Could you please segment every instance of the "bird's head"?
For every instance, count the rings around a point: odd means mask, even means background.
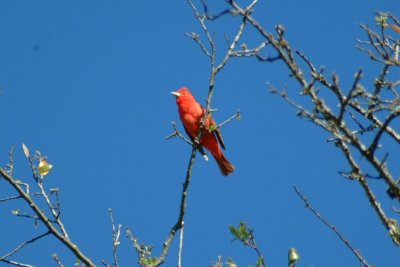
[[[177,102],[184,101],[195,101],[194,97],[193,96],[190,92],[186,87],[183,87],[176,91],[170,93],[175,96],[177,101]]]
[[[183,87],[177,91],[175,91],[171,92],[171,94],[178,98],[182,96],[188,95],[192,95],[191,94],[187,88],[185,87]]]

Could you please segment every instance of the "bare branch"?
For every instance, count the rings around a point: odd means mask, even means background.
[[[377,200],[373,192],[369,187],[364,175],[361,173],[361,169],[351,154],[349,147],[343,142],[339,140],[337,144],[343,151],[344,155],[352,169],[351,173],[346,178],[357,179],[365,192],[370,204],[374,209],[382,223],[386,229],[390,230],[390,221],[385,214],[380,204]]]
[[[365,259],[362,255],[360,251],[354,248],[349,241],[345,238],[343,234],[340,233],[336,226],[333,225],[328,222],[317,210],[312,207],[309,201],[300,191],[297,186],[293,186],[294,189],[296,193],[304,203],[307,209],[309,209],[321,222],[332,230],[339,238],[351,251],[358,259],[360,263],[361,264],[366,267],[371,267],[371,266]]]
[[[191,175],[196,155],[197,147],[196,143],[193,144],[192,149],[188,166],[186,173],[186,177],[183,186],[181,197],[180,210],[177,222],[173,226],[170,231],[165,242],[160,256],[155,263],[154,266],[159,266],[164,262],[170,247],[171,243],[174,238],[177,231],[181,229],[183,224],[185,212],[186,212],[187,192],[190,182]]]
[[[338,118],[339,123],[342,123],[343,117],[345,113],[347,105],[351,100],[353,98],[353,94],[356,90],[358,88],[358,84],[362,76],[362,70],[360,70],[356,73],[355,78],[353,84],[347,95],[344,100],[345,101],[341,101],[340,112]]]
[[[68,238],[64,235],[59,232],[53,225],[51,221],[44,213],[38,205],[32,199],[21,187],[17,181],[5,171],[0,167],[0,176],[4,178],[20,195],[39,218],[52,235],[58,239],[63,244],[81,261],[88,266],[95,266],[95,264],[84,254],[81,251],[76,244],[75,244]],[[33,164],[30,165],[33,166]]]
[[[214,43],[210,33],[209,32],[206,26],[204,20],[205,22],[206,17],[205,16],[201,16],[193,2],[191,0],[187,0],[188,3],[191,7],[193,11],[194,12],[197,19],[201,25],[201,26],[206,34],[208,40],[211,46],[211,50],[214,50]],[[210,54],[209,52],[208,55]]]
[[[8,260],[4,259],[3,262],[14,266],[25,267],[35,267],[35,266],[27,264],[22,263],[17,261],[12,260]]]
[[[0,203],[3,202],[5,202],[11,200],[19,199],[21,196],[11,196],[13,197],[8,197],[0,199]]]
[[[203,8],[205,16],[208,20],[214,20],[219,18],[223,16],[224,15],[231,13],[232,12],[228,9],[226,9],[220,12],[215,15],[210,15],[210,13],[208,11],[208,5],[207,5],[205,0],[201,0],[201,1]]]
[[[15,146],[13,146],[15,145],[11,146],[9,153],[9,162],[7,164],[5,169],[7,170],[10,175],[13,175],[14,169],[14,150]]]
[[[54,253],[53,252],[52,257],[55,261],[58,267],[64,267],[64,266],[56,253]]]
[[[112,233],[113,245],[112,243],[113,249],[113,256],[114,262],[112,266],[117,267],[119,266],[117,252],[117,250],[120,244],[120,236],[122,224],[118,224],[118,226],[116,226],[111,208],[108,209],[112,228]]]
[[[179,248],[178,251],[178,267],[181,267],[182,265],[182,255],[183,243],[184,227],[184,223],[182,220],[182,226],[180,230]]]
[[[252,57],[254,56],[258,58],[263,61],[267,61],[269,59],[263,58],[260,54],[261,50],[262,50],[268,45],[268,41],[264,41],[258,46],[252,49],[248,49],[246,44],[243,43],[240,47],[241,47],[241,50],[236,50],[231,52],[231,56],[234,57]]]
[[[217,128],[218,129],[222,127],[226,124],[230,122],[234,119],[240,120],[241,119],[241,115],[239,109],[235,114],[223,122],[218,125]]]
[[[40,235],[27,241],[22,243],[15,248],[9,252],[0,257],[0,261],[2,261],[11,256],[17,253],[23,249],[26,246],[33,243],[38,240],[50,234],[50,232],[46,232],[46,233]]]
[[[386,128],[394,118],[398,117],[400,114],[400,109],[396,110],[388,116],[383,124],[380,128],[368,149],[368,153],[373,154],[377,148],[382,135],[386,130]]]
[[[208,56],[210,59],[211,57],[211,55],[209,51],[208,50],[201,41],[201,40],[198,34],[197,34],[193,32],[189,33],[185,33],[185,37],[186,36],[194,40],[200,47],[204,54]]]
[[[66,239],[69,239],[67,232],[59,216],[59,212],[55,209],[51,202],[51,201],[44,188],[43,183],[43,179],[39,179],[41,180],[38,180],[38,187],[40,188],[40,192],[43,197],[44,198],[47,205],[56,222],[56,223],[60,228],[62,232]]]
[[[246,23],[246,16],[244,16],[242,22],[234,39],[230,45],[228,50],[220,64],[214,69],[211,71],[214,73],[214,77],[220,70],[224,69],[223,68],[227,63],[229,59],[235,53],[233,52],[237,45],[243,33]]]
[[[348,106],[359,114],[371,121],[373,126],[368,129],[383,128],[381,133],[386,132],[400,144],[400,135],[393,129],[389,125],[385,125],[374,112],[381,110],[390,110],[390,106],[386,107],[381,105],[376,106],[376,104],[368,105],[374,109],[364,108],[356,98],[362,97],[369,103],[384,103],[380,99],[374,100],[373,97],[380,93],[380,87],[387,82],[382,82],[386,77],[387,70],[390,66],[397,64],[390,56],[390,52],[394,49],[393,45],[387,42],[388,38],[382,34],[382,37],[375,33],[365,26],[361,26],[367,33],[369,40],[367,44],[372,46],[374,50],[374,57],[381,58],[385,66],[381,72],[378,84],[374,84],[376,93],[371,95],[362,86],[358,85],[362,72],[358,72],[355,78],[354,83],[347,96],[343,94],[339,86],[337,75],[333,75],[333,82],[329,83],[320,73],[316,73],[316,69],[306,57],[302,53],[296,52],[307,64],[311,71],[312,80],[309,82],[305,79],[303,73],[291,51],[290,45],[284,38],[284,29],[278,25],[276,28],[277,37],[265,30],[251,15],[246,13],[234,0],[228,2],[238,14],[245,18],[274,49],[279,55],[278,59],[281,59],[289,69],[293,77],[300,85],[303,91],[301,92],[303,96],[308,96],[313,105],[313,111],[309,111],[296,104],[292,101],[287,101],[299,108],[301,116],[307,117],[313,122],[322,127],[339,139],[347,143],[356,148],[359,153],[366,158],[369,163],[379,174],[385,181],[393,197],[400,199],[400,187],[390,173],[383,161],[379,159],[369,152],[364,143],[360,140],[356,134],[361,132],[352,130],[342,121],[347,107]],[[338,98],[341,105],[341,109],[338,116],[333,113],[328,105],[323,98],[318,95],[318,90],[312,87],[316,80],[332,91]],[[285,100],[288,100],[285,94]]]
[[[193,142],[188,139],[183,135],[182,135],[178,129],[175,121],[173,121],[172,124],[174,131],[173,133],[166,137],[166,140],[173,138],[175,138],[177,136],[184,140],[184,141],[190,145],[193,145]]]

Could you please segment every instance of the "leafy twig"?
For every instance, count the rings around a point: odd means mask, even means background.
[[[238,240],[238,241],[242,242],[243,245],[253,248],[256,253],[258,257],[257,263],[256,266],[259,267],[265,267],[267,266],[259,248],[257,245],[253,232],[253,230],[243,221],[241,221],[238,227],[230,226],[229,227],[230,232],[231,232],[234,237],[234,240]]]

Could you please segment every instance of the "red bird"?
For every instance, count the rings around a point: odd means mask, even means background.
[[[175,92],[171,92],[172,95],[176,96],[176,102],[178,107],[178,111],[185,130],[192,140],[198,136],[200,129],[200,122],[206,110],[198,103],[194,97],[186,87],[184,87]],[[222,137],[215,121],[209,115],[206,120],[205,125],[201,139],[200,144],[208,150],[212,154],[219,166],[221,173],[225,176],[234,171],[234,166],[227,159],[221,151],[221,147],[225,150],[225,146],[223,142]],[[200,152],[202,152],[201,148]]]

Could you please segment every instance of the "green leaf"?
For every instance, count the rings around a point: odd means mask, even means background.
[[[226,263],[228,266],[229,267],[237,267],[237,264],[230,258],[228,258],[226,262]]]
[[[217,129],[217,125],[215,124],[210,124],[207,129],[209,132],[212,132],[216,130]]]
[[[241,240],[245,240],[249,238],[251,235],[250,229],[248,227],[243,221],[241,221],[239,227],[239,235]]]
[[[260,267],[264,266],[264,260],[262,256],[258,258],[260,259],[257,260],[256,266],[258,267]]]
[[[249,241],[251,238],[252,240],[252,230],[248,227],[244,221],[239,222],[239,226],[237,228],[233,226],[229,226],[229,229],[232,234],[235,238],[235,239],[239,240],[244,243],[250,242]]]
[[[233,226],[229,226],[229,229],[232,234],[235,238],[239,238],[239,233],[238,229]]]
[[[378,15],[380,16],[375,17],[375,20],[378,26],[382,26],[380,27],[384,28],[388,27],[387,20],[387,15],[383,14]]]

